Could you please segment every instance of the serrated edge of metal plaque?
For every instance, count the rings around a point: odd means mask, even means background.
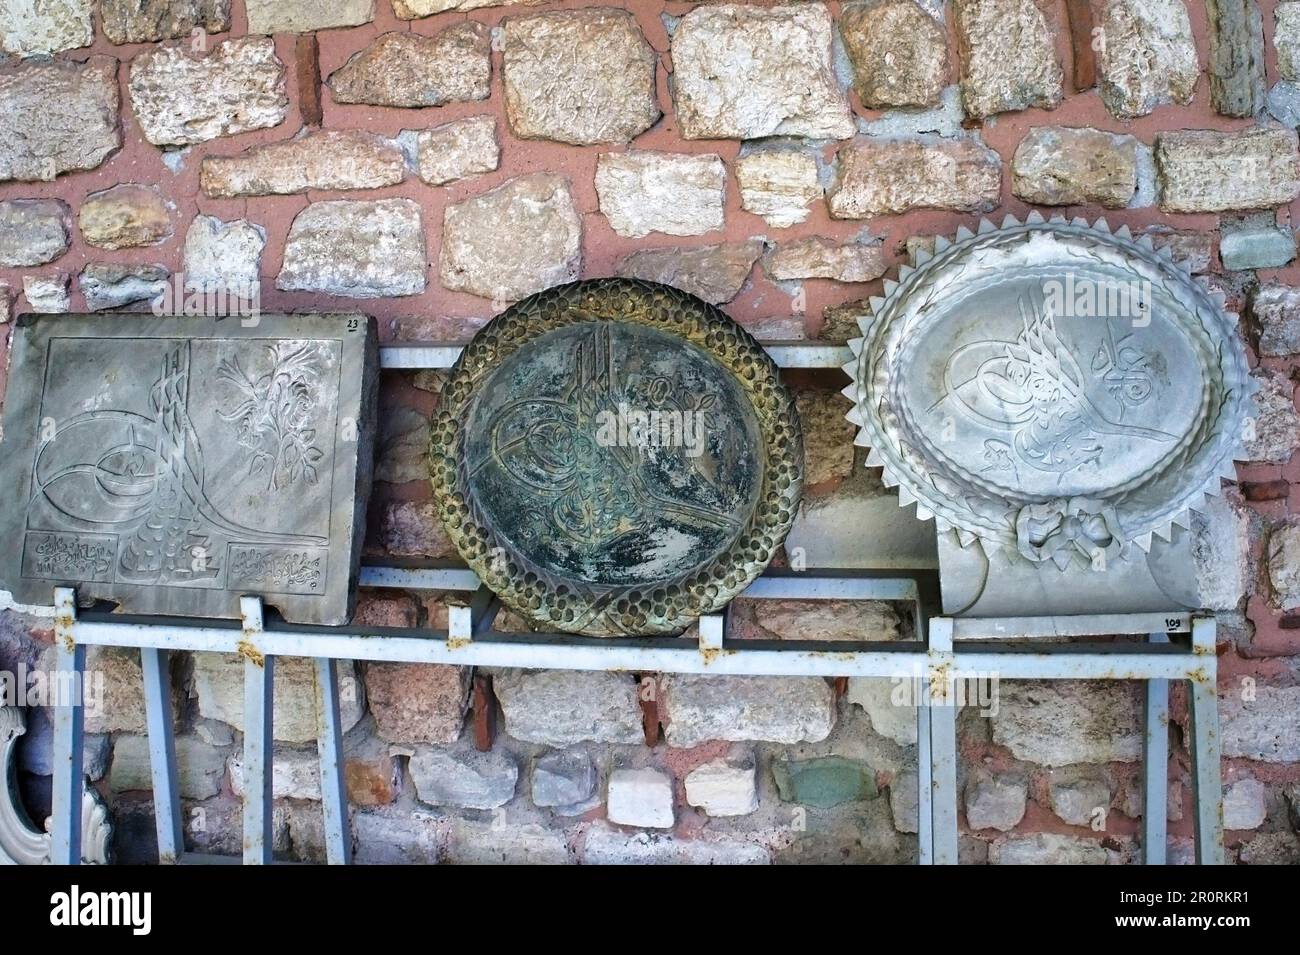
[[[854,404],[845,417],[858,428],[854,444],[868,448],[865,466],[882,468],[882,483],[897,490],[900,507],[915,505],[918,519],[935,521],[937,533],[952,532],[963,547],[979,545],[989,554],[1005,549],[1016,552],[1015,520],[1022,507],[972,485],[906,443],[896,416],[887,421],[871,404],[879,383],[892,372],[880,351],[901,298],[972,246],[985,241],[989,233],[1059,231],[1075,235],[1091,234],[1123,252],[1158,268],[1181,293],[1172,297],[1185,301],[1201,320],[1211,338],[1218,343],[1228,423],[1215,429],[1213,441],[1196,446],[1197,455],[1207,455],[1215,462],[1208,478],[1172,499],[1158,520],[1143,527],[1121,527],[1117,556],[1126,556],[1131,544],[1148,553],[1154,537],[1168,541],[1174,525],[1188,529],[1191,511],[1201,511],[1209,497],[1221,494],[1221,480],[1235,480],[1234,460],[1242,458],[1243,425],[1257,384],[1251,379],[1236,314],[1227,310],[1225,293],[1212,287],[1204,276],[1192,275],[1190,264],[1176,260],[1168,246],[1157,249],[1150,234],[1134,238],[1127,224],[1113,231],[1103,217],[1090,224],[1086,218],[1058,215],[1048,218],[1031,211],[1023,221],[1008,215],[999,226],[982,217],[976,231],[960,226],[953,239],[936,235],[934,253],[919,249],[908,265],[899,265],[896,279],[884,279],[884,295],[869,298],[870,312],[857,318],[862,337],[847,342],[853,356],[843,369],[853,381],[841,392]],[[952,489],[942,494],[932,481],[936,476]],[[983,514],[968,506],[970,500],[979,500]],[[1071,562],[1057,560],[1057,566],[1064,571]],[[1045,497],[1036,507],[1056,503]]]
[[[747,331],[715,307],[681,290],[643,280],[604,278],[559,285],[516,303],[480,330],[450,372],[431,424],[429,463],[435,508],[455,547],[484,584],[507,605],[539,626],[595,636],[631,636],[679,633],[702,615],[721,609],[762,573],[784,540],[799,508],[804,465],[801,427],[792,396],[781,380],[778,367]],[[553,329],[597,319],[642,324],[667,332],[702,349],[734,376],[750,400],[764,444],[764,469],[755,509],[745,529],[719,557],[687,574],[659,582],[655,588],[597,585],[578,588],[517,556],[497,560],[492,556],[512,553],[501,537],[487,526],[475,502],[464,494],[467,479],[462,441],[469,410],[483,380],[521,346]]]

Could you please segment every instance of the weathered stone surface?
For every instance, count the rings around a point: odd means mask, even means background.
[[[948,69],[947,36],[942,24],[912,0],[881,0],[877,2],[846,6],[840,18],[840,32],[855,72],[855,88],[864,105],[870,108],[923,107],[936,103],[947,80]]]
[[[1206,130],[1186,130],[1161,133],[1157,136],[1155,155],[1161,183],[1161,208],[1167,212],[1216,212],[1237,209],[1263,209],[1290,203],[1300,194],[1300,158],[1297,154],[1297,136],[1294,130],[1255,128],[1237,132],[1218,132]]]
[[[66,203],[52,199],[21,199],[0,201],[0,267],[19,267],[40,265],[56,260],[68,250],[70,238],[69,233],[70,210]]]
[[[419,19],[452,10],[468,11],[482,8],[508,5],[535,6],[548,0],[392,0],[393,9],[397,18],[405,20]]]
[[[1244,444],[1245,459],[1251,461],[1282,463],[1288,461],[1300,443],[1300,415],[1297,411],[1294,398],[1295,385],[1284,372],[1260,367],[1252,375],[1259,387],[1252,399],[1254,410],[1248,420]]]
[[[1052,772],[1048,779],[1048,793],[1051,810],[1062,820],[1072,825],[1085,826],[1093,825],[1109,811],[1111,800],[1111,791],[1107,779],[1100,770],[1067,771]]]
[[[632,744],[644,742],[636,681],[624,674],[599,671],[535,670],[506,669],[495,673],[493,686],[504,716],[504,731],[516,739],[561,747],[584,741]]]
[[[669,829],[673,827],[675,818],[672,780],[667,774],[652,768],[633,769],[619,768],[610,773],[607,795],[607,817],[613,823],[641,828],[656,828]]]
[[[454,865],[561,865],[574,863],[568,845],[568,840],[565,831],[547,828],[537,823],[513,824],[508,818],[503,825],[494,820],[470,820],[454,817],[449,820],[445,862]]]
[[[276,283],[280,290],[314,291],[354,298],[413,295],[422,292],[426,285],[426,254],[420,206],[410,199],[387,199],[370,202],[345,200],[312,203],[294,219],[286,244],[282,270]]]
[[[87,265],[78,278],[78,285],[85,299],[87,311],[101,311],[153,300],[164,294],[170,279],[170,272],[164,266],[93,263]]]
[[[792,561],[797,558],[803,566],[828,568],[937,567],[935,536],[931,528],[900,507],[896,494],[864,481],[847,483],[829,495],[804,498],[786,541],[786,551]],[[856,529],[865,526],[873,528],[867,542]]]
[[[511,179],[489,192],[450,206],[445,210],[439,276],[444,287],[500,301],[514,301],[551,286],[577,279],[580,270],[582,227],[566,178],[548,173],[533,173]]]
[[[769,852],[762,846],[743,840],[683,839],[667,834],[620,831],[597,822],[587,830],[582,849],[582,863],[593,865],[763,865],[771,862]]]
[[[1285,525],[1274,530],[1269,537],[1267,551],[1269,578],[1272,586],[1274,605],[1285,610],[1300,609],[1300,525]]]
[[[0,66],[0,125],[6,132],[0,139],[0,180],[50,181],[63,172],[96,168],[121,146],[116,59],[98,54],[81,63],[62,60],[47,62],[25,62]]]
[[[26,711],[27,727],[16,756],[16,764],[20,770],[40,776],[51,776],[53,772],[53,727],[47,710],[40,707],[32,707]],[[86,734],[84,738],[83,772],[93,782],[103,779],[108,771],[112,754],[112,738],[105,734]]]
[[[846,145],[838,153],[838,170],[834,186],[827,192],[831,216],[841,219],[854,219],[903,213],[916,208],[934,208],[973,212],[990,210],[1000,199],[1002,163],[996,152],[972,140],[952,141],[924,138],[892,140],[865,140]]]
[[[817,337],[824,341],[839,344],[844,344],[851,339],[861,337],[863,333],[858,323],[860,318],[872,316],[868,299],[861,299],[827,307],[822,312],[823,321]],[[913,256],[909,245],[908,253],[909,259]]]
[[[663,677],[660,704],[666,738],[671,747],[689,747],[711,740],[749,741],[754,740],[787,743],[823,740],[830,733],[836,719],[834,694],[829,684],[819,677],[717,677],[680,674]]]
[[[1153,226],[1144,231],[1152,237],[1155,249],[1169,248],[1175,261],[1185,264],[1193,274],[1202,274],[1210,270],[1213,247],[1212,237],[1204,232],[1177,232],[1163,226]]]
[[[1292,832],[1286,830],[1260,834],[1241,846],[1239,853],[1240,863],[1248,865],[1300,865],[1300,839]]]
[[[901,693],[908,687],[896,683],[891,677],[852,677],[849,682],[846,696],[849,702],[861,706],[870,718],[872,728],[875,732],[892,740],[901,745],[916,745],[918,737],[917,709],[909,694]]]
[[[373,21],[375,0],[246,0],[248,32],[252,34],[269,34],[287,32],[310,32],[323,29],[361,25]]]
[[[364,864],[398,865],[403,864],[428,865],[437,864],[444,859],[448,824],[444,815],[401,807],[356,813],[352,820],[356,841],[355,861]]]
[[[128,87],[134,113],[148,142],[161,146],[182,146],[278,125],[286,116],[288,104],[285,66],[276,55],[274,41],[264,37],[246,37],[222,42],[205,55],[192,53],[188,44],[160,46],[137,56],[132,63]]]
[[[115,186],[87,197],[80,206],[78,224],[84,239],[90,245],[109,250],[158,244],[172,235],[175,206],[152,187],[129,183]]]
[[[786,149],[761,149],[740,156],[735,162],[734,170],[740,193],[742,209],[763,217],[772,227],[783,228],[805,221],[810,211],[809,204],[822,195],[816,160],[812,154]]]
[[[402,406],[383,414],[375,475],[376,480],[399,484],[417,480],[427,480],[429,468],[427,457],[429,440],[429,421],[428,416],[413,408]]]
[[[965,787],[964,802],[967,823],[972,830],[991,829],[1006,831],[1015,827],[1024,816],[1027,796],[1027,783],[1023,778],[1006,775],[994,775],[982,771],[972,774]]]
[[[1251,512],[1236,499],[1225,495],[1208,498],[1205,504],[1191,514],[1192,554],[1196,569],[1199,606],[1216,611],[1234,611],[1245,595],[1253,576],[1253,566],[1250,554],[1251,538]]]
[[[845,282],[868,282],[885,274],[886,267],[883,249],[879,246],[851,243],[841,244],[825,238],[814,236],[799,240],[780,243],[766,258],[765,267],[771,277],[779,281],[813,279],[829,279]]]
[[[1245,777],[1225,787],[1223,803],[1223,820],[1225,829],[1240,831],[1257,829],[1264,823],[1267,815],[1266,802],[1266,791],[1263,783],[1252,777]]]
[[[695,247],[678,247],[635,250],[619,261],[616,270],[620,276],[643,279],[673,286],[697,296],[714,305],[720,305],[730,301],[743,289],[755,263],[764,250],[764,243],[760,240]]]
[[[177,734],[174,739],[178,790],[182,799],[203,800],[218,794],[226,768],[225,754],[194,736]],[[153,786],[148,736],[123,734],[115,738],[111,768],[108,775],[109,789],[115,793],[134,791],[152,791]]]
[[[844,416],[844,405],[842,396],[835,392],[804,389],[796,393],[796,408],[803,432],[805,465],[804,470],[805,488],[811,488],[829,481],[846,478],[852,473],[854,457],[853,437],[856,429]]]
[[[845,601],[829,600],[807,601],[785,600],[764,600],[757,605],[758,621],[763,628],[781,639],[823,641],[870,641],[898,639],[898,615],[889,603],[874,601]]]
[[[961,88],[966,113],[981,118],[997,113],[1034,107],[1053,108],[1061,102],[1063,95],[1063,74],[1045,15],[1033,0],[956,0],[954,6],[961,58]]]
[[[616,233],[628,237],[640,237],[656,231],[672,235],[696,235],[723,227],[725,168],[717,154],[688,154],[633,150],[622,153],[604,153],[598,158],[595,182],[601,210]]]
[[[504,23],[502,70],[506,112],[513,134],[523,139],[547,139],[572,144],[625,143],[653,125],[661,115],[656,98],[655,76],[657,59],[631,12],[607,6],[507,18]]]
[[[1106,865],[1109,859],[1106,849],[1096,841],[1054,834],[1041,833],[1029,836],[1000,839],[992,843],[989,848],[989,863],[995,865]]]
[[[766,8],[747,4],[726,4],[695,8],[683,17],[672,36],[673,94],[682,136],[688,139],[725,138],[751,139],[779,135],[842,139],[853,135],[854,127],[847,102],[837,82],[832,63],[832,20],[822,4],[801,4]]]
[[[400,784],[400,771],[395,758],[389,753],[386,745],[373,739],[356,746],[349,746],[345,753],[344,773],[348,800],[354,804],[368,806],[385,805],[395,800]],[[321,800],[320,759],[315,747],[304,749],[276,747],[272,770],[272,793],[274,799]],[[231,788],[235,796],[244,797],[242,750],[237,750],[228,760]]]
[[[403,767],[392,750],[384,741],[372,736],[367,736],[354,744],[347,746],[345,753],[344,774],[348,800],[355,806],[376,806],[389,804],[397,800],[403,789]]]
[[[889,787],[889,802],[895,828],[902,833],[918,833],[919,813],[919,780],[917,772],[909,771],[899,775]]]
[[[405,743],[453,743],[459,738],[468,706],[472,668],[434,664],[392,664],[371,662],[365,668],[366,693],[380,736],[389,741]]]
[[[0,5],[0,53],[11,54],[23,57],[42,54],[50,54],[90,45],[93,41],[92,6],[91,0],[45,0],[38,4],[13,0]]]
[[[851,802],[874,798],[878,793],[871,768],[865,763],[836,756],[829,756],[803,760],[777,760],[772,763],[773,776],[780,798],[784,801],[825,809]]]
[[[1261,14],[1255,0],[1209,0],[1206,5],[1209,28],[1209,66],[1211,103],[1216,111],[1223,115],[1238,117],[1251,117],[1264,109],[1265,95],[1264,89],[1265,75],[1264,48]]]
[[[489,115],[465,118],[414,133],[415,167],[420,179],[429,185],[440,185],[498,169],[500,149],[497,139],[495,118]]]
[[[70,278],[62,272],[46,276],[23,276],[24,295],[32,311],[38,313],[63,313],[68,311],[70,306],[69,293]]]
[[[1135,686],[1129,683],[1060,681],[1001,681],[998,712],[992,716],[993,742],[1008,747],[1016,758],[1051,767],[1080,763],[1131,762],[1140,759],[1143,736],[1140,705]]]
[[[1292,128],[1300,127],[1300,84],[1290,81],[1280,81],[1270,88],[1266,99],[1267,113],[1285,126]]]
[[[1259,348],[1261,354],[1274,357],[1283,357],[1300,352],[1300,288],[1270,282],[1262,287],[1252,297],[1251,312],[1260,329]]]
[[[432,502],[399,502],[388,505],[384,512],[381,525],[381,540],[385,550],[393,556],[447,557],[454,556],[454,548],[447,536]]]
[[[152,42],[189,37],[197,28],[212,33],[226,32],[230,27],[230,0],[101,0],[100,6],[103,29],[110,42],[117,44]]]
[[[1275,9],[1275,28],[1273,40],[1277,55],[1278,72],[1285,80],[1300,81],[1300,3],[1290,2],[1280,2]]]
[[[1220,256],[1224,269],[1231,271],[1254,269],[1279,268],[1291,262],[1296,256],[1297,248],[1295,234],[1288,228],[1278,227],[1273,212],[1262,212],[1248,215],[1236,221],[1221,221],[1220,234]]]
[[[410,108],[442,105],[446,103],[487,99],[490,92],[491,61],[490,32],[486,25],[473,21],[453,24],[432,37],[410,32],[388,33],[380,36],[328,78],[336,102]]]
[[[1132,136],[1123,136],[1091,128],[1033,127],[1019,145],[1011,161],[1012,192],[1026,202],[1041,205],[1079,205],[1098,204],[1110,208],[1123,208],[1132,200],[1137,187],[1137,142]]]
[[[292,657],[277,657],[274,668],[274,702],[273,727],[276,740],[294,743],[312,742],[316,739],[315,671],[312,660]],[[193,685],[200,715],[243,730],[244,658],[235,654],[199,653],[194,655]],[[345,732],[359,721],[364,711],[364,693],[352,661],[335,661],[340,685],[340,726]]]
[[[204,158],[201,166],[200,181],[205,194],[213,198],[291,194],[315,190],[376,188],[401,183],[405,174],[405,159],[400,149],[390,141],[376,134],[361,130],[317,130],[288,141],[252,147],[237,156]]]
[[[478,752],[472,749],[445,750],[421,746],[410,759],[409,770],[420,800],[431,805],[470,809],[492,809],[507,803],[514,795],[519,769],[512,757],[501,751]]]
[[[745,816],[758,808],[755,759],[752,752],[741,756],[716,759],[698,766],[685,777],[684,784],[687,802],[713,817]]]
[[[266,232],[262,227],[242,219],[227,223],[207,214],[195,217],[187,232],[183,250],[183,268],[186,287],[209,290],[227,290],[250,301],[260,294],[260,276],[261,258],[266,242]]]
[[[1253,687],[1250,699],[1242,699],[1246,694],[1236,685],[1223,688],[1220,694],[1220,713],[1224,756],[1259,760],[1271,763],[1291,763],[1300,761],[1300,686],[1278,687],[1264,685]]]
[[[85,732],[90,733],[146,733],[146,720],[143,681],[139,653],[133,649],[103,647],[90,649],[87,654],[87,673],[103,673],[104,693],[102,707],[88,707],[85,716]],[[174,693],[172,700],[173,718],[180,716],[180,697]]]
[[[1191,102],[1199,74],[1199,66],[1188,13],[1183,0],[1108,0],[1101,23],[1103,45],[1100,51],[1100,86],[1102,99],[1112,114],[1123,119],[1150,114],[1159,105],[1173,103],[1184,105]]]
[[[534,804],[540,807],[552,808],[562,815],[576,814],[595,802],[599,775],[591,756],[577,749],[565,752],[551,752],[537,759],[533,767],[531,781],[531,793]]]

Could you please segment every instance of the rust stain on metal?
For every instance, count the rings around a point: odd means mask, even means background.
[[[700,653],[706,666],[710,666],[717,660],[723,656],[732,655],[737,651],[719,647],[701,647]]]
[[[471,638],[455,637],[448,636],[447,645],[450,650],[458,650],[469,646],[472,642]]]
[[[265,665],[265,658],[263,653],[256,648],[257,647],[245,637],[239,641],[236,648],[239,655],[243,657],[257,666],[262,667]]]

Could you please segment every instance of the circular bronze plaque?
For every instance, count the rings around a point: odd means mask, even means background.
[[[492,321],[470,343],[449,378],[434,424],[430,458],[434,494],[441,518],[462,556],[504,603],[543,626],[596,636],[678,633],[699,615],[721,608],[762,572],[783,540],[797,507],[802,481],[802,441],[794,406],[772,361],[750,335],[715,308],[677,289],[640,281],[605,279],[560,286],[520,302]]]

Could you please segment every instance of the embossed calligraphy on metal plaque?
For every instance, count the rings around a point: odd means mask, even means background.
[[[886,483],[899,486],[901,503],[917,502],[920,517],[934,517],[941,533],[954,532],[957,545],[1001,552],[1023,563],[1104,570],[1133,544],[1149,552],[1154,536],[1162,540],[1233,473],[1233,453],[1242,437],[1249,387],[1243,343],[1223,300],[1145,239],[1082,221],[1034,217],[1022,224],[1010,219],[1000,229],[985,221],[977,234],[962,231],[955,242],[939,239],[934,254],[921,253],[860,321],[865,338],[854,343],[851,419],[861,427],[860,443],[870,444],[869,466],[883,466]]]
[[[434,426],[431,459],[435,496],[447,530],[468,562],[506,603],[544,626],[600,635],[674,632],[728,601],[762,571],[786,535],[801,488],[802,444],[792,401],[769,358],[749,335],[709,305],[669,287],[625,280],[599,280],[555,288],[516,305],[479,332],[448,381]]]
[[[7,494],[0,525],[12,547],[0,560],[0,584],[22,602],[47,603],[55,585],[75,586],[81,596],[113,600],[126,612],[238,618],[240,594],[259,594],[292,622],[336,624],[348,621],[369,487],[377,366],[375,329],[363,316],[263,316],[254,328],[232,320],[122,316],[49,316],[23,320],[15,331],[0,472]]]

